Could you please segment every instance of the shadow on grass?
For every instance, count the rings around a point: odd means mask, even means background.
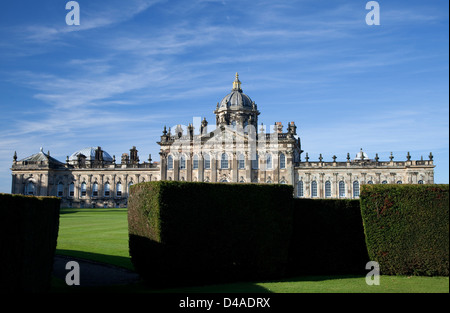
[[[134,268],[129,257],[110,255],[88,252],[73,250],[60,249],[56,249],[55,254],[58,255],[69,256],[73,257],[97,262],[120,267],[130,270],[134,271]]]

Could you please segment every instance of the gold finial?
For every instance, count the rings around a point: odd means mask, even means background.
[[[237,71],[236,73],[235,80],[234,79],[233,86],[233,90],[235,90],[242,91],[241,87],[241,83],[239,79],[239,75]]]

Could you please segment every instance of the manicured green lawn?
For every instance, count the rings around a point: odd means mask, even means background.
[[[128,249],[128,233],[127,212],[126,208],[87,208],[83,209],[62,209],[60,216],[60,225],[56,253],[89,259],[112,264],[131,269],[133,269],[129,256]]]
[[[150,290],[140,284],[129,286],[118,286],[108,287],[108,290],[122,292],[199,292],[231,293],[252,292],[300,293],[415,293],[438,292],[449,293],[449,277],[415,277],[393,276],[381,276],[379,286],[368,286],[365,282],[365,276],[333,276],[329,277],[315,276],[299,277],[273,282],[241,283],[160,290]],[[61,209],[60,226],[56,253],[89,259],[124,267],[129,269],[133,269],[129,256],[128,249],[127,209],[110,209],[97,208],[93,209]],[[91,291],[98,291],[94,287]],[[61,289],[65,288],[60,284]]]

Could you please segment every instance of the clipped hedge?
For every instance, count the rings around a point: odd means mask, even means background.
[[[158,286],[165,285],[195,284],[279,278],[284,274],[288,258],[288,252],[292,221],[292,186],[285,185],[239,184],[225,184],[159,181],[137,184],[132,186],[128,205],[129,245],[131,260],[137,272],[150,284]]]
[[[361,208],[365,231],[367,248],[370,258],[380,264],[381,274],[396,275],[449,275],[449,185],[363,185],[361,191]]]
[[[365,266],[369,259],[367,253],[360,209],[360,200],[328,199],[294,199],[293,237],[291,241],[289,269],[290,276],[301,275],[322,275],[355,274],[366,273]]]
[[[60,199],[55,197],[39,197],[5,194],[0,194],[0,291],[5,292],[44,292],[50,288],[51,277],[59,227]]]

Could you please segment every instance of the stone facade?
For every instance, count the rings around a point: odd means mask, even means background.
[[[302,162],[301,158],[303,151],[295,122],[288,122],[285,132],[281,122],[277,122],[272,126],[258,124],[259,111],[255,102],[247,95],[243,93],[237,73],[232,90],[215,106],[216,124],[214,130],[208,132],[208,123],[205,118],[196,125],[189,124],[186,128],[179,125],[173,130],[165,128],[159,142],[160,148],[160,163],[152,162],[150,155],[147,162],[140,162],[137,149],[133,147],[129,153],[122,154],[120,163],[99,147],[85,148],[74,153],[62,163],[43,151],[18,161],[15,153],[12,169],[12,193],[59,196],[64,207],[123,207],[127,205],[129,185],[146,181],[167,180],[205,182],[266,183],[290,184],[294,186],[294,196],[310,198],[358,198],[361,185],[366,184],[400,183],[411,184],[434,184],[434,170],[433,157],[431,153],[428,160],[412,160],[408,151],[405,161],[395,161],[392,153],[389,161],[380,161],[377,155],[372,159],[361,149],[352,160],[348,153],[346,162],[336,161],[335,155],[332,162],[324,162],[321,154],[317,161],[311,162],[307,152]]]

